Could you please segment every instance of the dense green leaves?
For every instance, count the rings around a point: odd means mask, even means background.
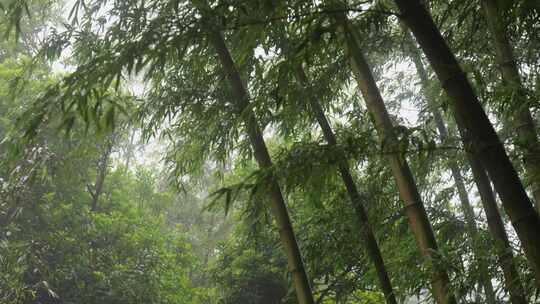
[[[359,189],[396,293],[400,301],[433,300],[429,295],[430,271],[439,267],[450,273],[452,292],[463,302],[485,302],[481,281],[486,276],[492,278],[498,300],[506,301],[509,295],[464,151],[469,149],[454,131],[440,139],[432,113],[439,110],[449,130],[454,130],[450,104],[430,68],[426,67],[428,83],[421,85],[409,55],[416,44],[406,37],[393,1],[287,1],[76,0],[68,3],[17,0],[0,3],[0,30],[11,39],[0,42],[0,303],[296,303],[295,291],[268,202],[268,177],[274,176],[282,189],[317,303],[384,303],[375,270],[359,237],[358,223],[337,169],[345,161]],[[517,110],[529,109],[538,132],[539,72],[538,4],[529,0],[509,3],[502,16],[522,79],[522,87],[502,81],[480,1],[430,1],[430,12],[466,72],[520,173],[524,173],[522,148],[529,143],[517,140],[510,124]],[[333,16],[344,11],[349,16],[389,110],[397,142],[379,141],[348,63],[351,56]],[[385,157],[392,153],[409,162],[440,248],[435,265],[425,263],[416,247],[404,209]],[[211,29],[221,32],[250,97],[248,108],[239,111],[228,76],[205,35]],[[253,111],[274,162],[269,168],[256,168],[243,121]],[[507,225],[517,269],[531,303],[538,295],[534,277],[513,230]],[[479,232],[475,238],[468,229],[449,166],[460,166]],[[336,136],[337,145],[328,145],[314,116],[307,89],[321,106]],[[307,87],[295,79],[300,65],[311,80]],[[533,184],[535,176],[526,176],[525,185]]]

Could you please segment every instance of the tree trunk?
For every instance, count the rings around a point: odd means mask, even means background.
[[[345,185],[357,217],[360,225],[361,235],[365,244],[367,252],[375,267],[380,286],[385,296],[387,304],[397,304],[390,279],[388,275],[384,261],[378,244],[369,222],[363,201],[365,201],[367,197],[362,197],[358,191],[346,160],[343,157],[339,165],[339,172]],[[296,78],[307,94],[308,101],[322,130],[324,137],[330,146],[337,146],[337,141],[335,135],[327,119],[323,109],[312,93],[309,83],[310,83],[302,67],[300,65],[296,67]]]
[[[135,129],[133,129],[130,134],[130,137],[128,146],[127,146],[124,154],[125,160],[125,170],[128,171],[131,163],[131,159],[134,155],[134,143],[135,133]]]
[[[268,168],[272,166],[272,162],[264,141],[263,136],[254,113],[250,107],[249,102],[249,96],[223,38],[220,32],[210,28],[208,35],[210,42],[215,49],[232,88],[236,103],[237,113],[243,117],[248,137],[249,137],[255,158],[261,168]],[[270,199],[270,206],[279,229],[281,241],[287,255],[289,270],[292,274],[298,300],[300,304],[310,304],[314,303],[313,297],[306,272],[303,263],[282,193],[276,179],[273,176],[268,178],[267,182]]]
[[[540,146],[531,113],[527,104],[527,96],[524,88],[522,84],[517,64],[513,54],[512,48],[507,38],[505,22],[502,17],[501,12],[495,0],[482,0],[482,4],[496,53],[496,57],[500,68],[503,81],[505,85],[512,89],[513,96],[517,96],[518,102],[516,111],[513,115],[513,127],[517,133],[517,139],[516,146],[520,148],[523,153],[523,163],[525,168],[527,179],[531,188],[537,211],[540,212]]]
[[[481,196],[481,200],[488,222],[488,228],[496,244],[497,251],[500,266],[502,267],[505,280],[504,283],[510,294],[510,299],[513,304],[525,304],[527,303],[524,291],[516,268],[513,262],[512,250],[509,244],[507,235],[492,192],[490,182],[484,170],[472,154],[467,153],[468,161],[472,169],[475,183]],[[454,161],[450,161],[450,167],[462,204],[463,211],[466,216],[468,226],[472,226],[474,238],[477,238],[477,229],[473,219],[465,213],[472,214],[472,210],[458,164]],[[428,104],[434,100],[427,94],[429,83],[428,75],[424,68],[419,51],[414,46],[408,30],[404,28],[406,37],[411,47],[409,54],[415,66],[421,82]],[[429,107],[433,114],[434,120],[440,136],[443,141],[448,137],[448,131],[441,114],[431,103]],[[491,281],[483,283],[486,292],[486,296],[489,302],[496,301]],[[490,280],[489,276],[482,279],[485,280]],[[485,268],[480,270],[486,272]]]
[[[464,131],[466,137],[462,136],[466,149],[470,149],[480,160],[492,180],[504,206],[520,239],[529,262],[536,277],[537,286],[540,286],[540,243],[538,239],[538,231],[540,231],[540,218],[534,209],[508,156],[494,129],[476,96],[465,74],[444,40],[429,14],[419,0],[395,0],[401,12],[401,17],[411,30],[430,62],[452,104],[456,121]]]
[[[462,211],[464,214],[467,230],[472,241],[473,252],[480,271],[480,283],[484,289],[486,297],[486,302],[490,304],[495,304],[497,301],[493,286],[486,266],[482,261],[482,255],[479,248],[476,244],[480,239],[473,208],[469,200],[467,191],[459,168],[455,162],[450,164],[451,173],[457,189],[461,204]]]
[[[413,176],[406,160],[397,153],[389,153],[388,159],[402,199],[405,204],[405,211],[408,217],[410,227],[413,232],[422,255],[431,263],[437,264],[438,249],[434,234]],[[358,44],[356,35],[351,28],[345,14],[339,13],[335,15],[338,22],[343,31],[352,61],[352,67],[368,110],[373,120],[381,142],[388,144],[392,147],[397,144],[397,139],[394,133],[393,126],[371,71]],[[431,275],[432,293],[437,303],[442,304],[452,304],[457,303],[450,289],[450,284],[447,272],[433,264]]]
[[[107,172],[109,160],[112,150],[113,144],[113,140],[114,136],[109,137],[111,138],[107,138],[105,148],[99,158],[97,164],[97,175],[95,183],[93,189],[88,189],[92,199],[91,204],[91,211],[96,212],[98,209],[99,197],[103,191],[103,187],[105,179]]]
[[[474,211],[469,199],[467,190],[457,162],[451,160],[449,164],[450,170],[456,186],[461,205],[462,210],[470,236],[473,240],[473,247],[479,238],[478,229],[475,222]],[[429,103],[432,99],[428,95],[429,80],[425,70],[419,53],[412,43],[408,29],[404,27],[405,34],[411,48],[409,54],[415,66],[420,79],[422,88]],[[481,282],[486,294],[487,303],[495,303],[497,302],[491,279],[487,273],[487,268],[482,265],[481,260],[481,256],[478,248],[474,248],[475,253],[475,257],[482,273]],[[444,141],[448,138],[448,131],[441,115],[432,103],[429,107],[433,115],[434,121],[441,140]]]
[[[494,194],[488,177],[479,160],[475,158],[472,153],[467,153],[468,161],[471,167],[474,178],[486,216],[490,233],[494,240],[496,250],[498,254],[499,264],[503,271],[505,288],[509,291],[511,303],[516,304],[523,304],[528,303],[519,274],[513,259],[513,253],[499,212]]]

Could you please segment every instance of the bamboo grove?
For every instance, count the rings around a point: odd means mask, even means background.
[[[67,1],[21,0],[2,3],[1,29],[6,33],[0,56],[0,138],[0,243],[0,299],[2,303],[74,303],[81,296],[85,303],[375,303],[535,303],[540,300],[540,146],[539,138],[540,64],[540,6],[537,1],[461,0],[444,1],[400,0],[213,0],[83,0]],[[159,147],[156,165],[148,165],[142,152],[152,142]]]

